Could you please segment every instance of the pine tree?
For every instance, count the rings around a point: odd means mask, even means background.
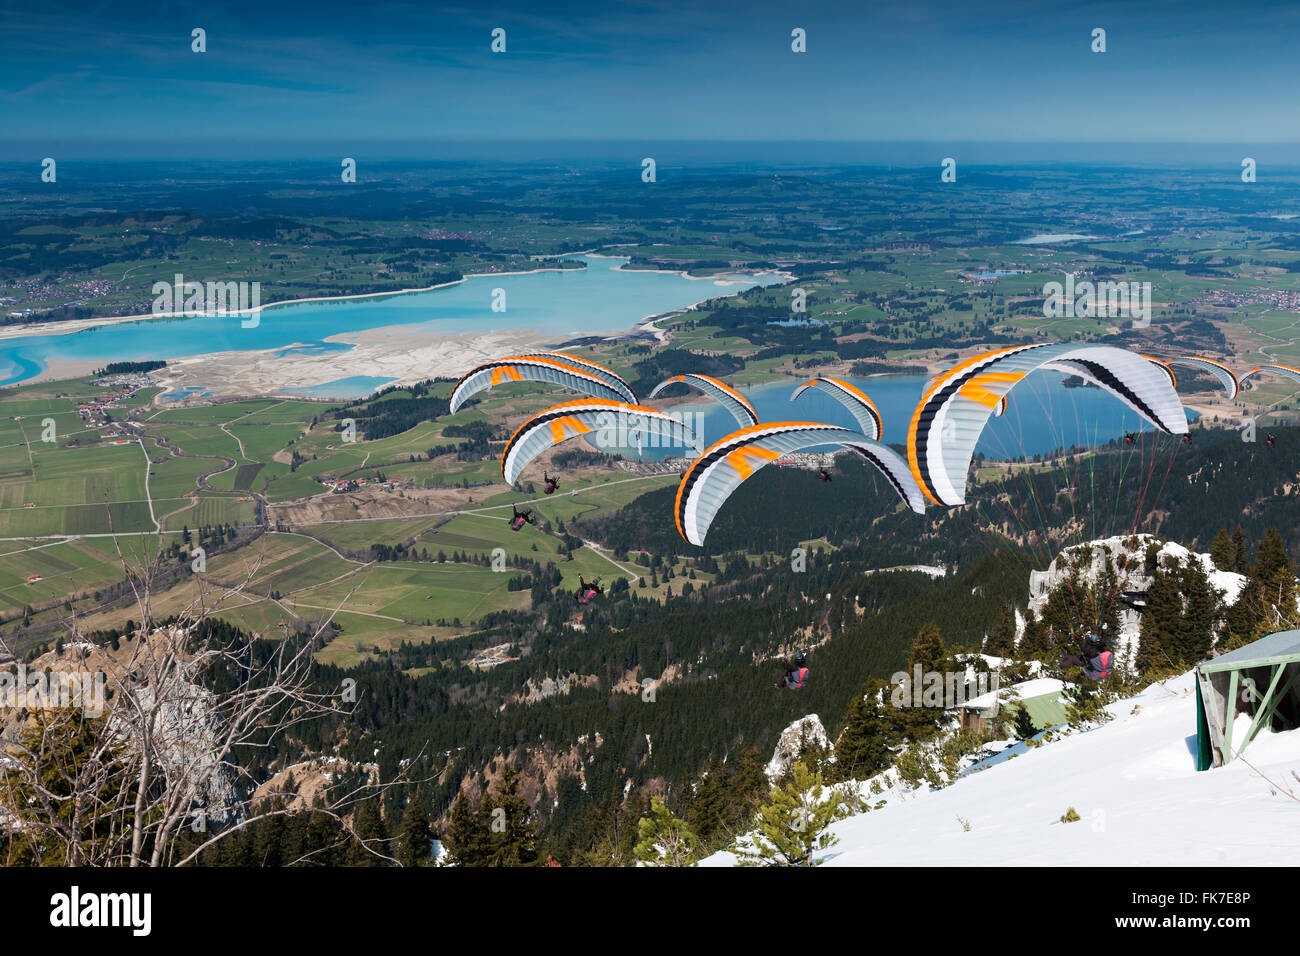
[[[1001,609],[998,625],[985,641],[984,653],[992,656],[1009,657],[1015,653],[1015,645],[1016,629],[1014,613],[1012,606],[1004,603]]]
[[[1012,728],[1018,740],[1025,740],[1033,737],[1038,731],[1028,710],[1022,704],[1015,708]]]
[[[651,800],[649,815],[640,820],[638,826],[638,839],[634,849],[635,858],[648,866],[694,866],[699,859],[700,841],[684,820],[676,817],[657,796]]]
[[[1233,649],[1276,631],[1297,625],[1297,593],[1294,570],[1287,555],[1281,535],[1276,528],[1269,528],[1261,542],[1250,575],[1235,604],[1226,614],[1229,637],[1223,649]]]
[[[1237,573],[1246,574],[1249,568],[1249,558],[1246,547],[1244,532],[1241,525],[1238,525],[1232,536],[1232,544],[1234,561],[1231,570]]]
[[[907,738],[915,741],[927,739],[937,732],[945,712],[942,706],[926,706],[917,702],[926,700],[926,686],[933,683],[935,674],[946,685],[945,673],[950,663],[937,625],[932,620],[922,626],[914,639],[909,657],[906,683],[901,689],[902,706],[893,706],[895,694],[890,695],[893,720]],[[919,667],[922,684],[918,687],[914,686]]]
[[[1105,710],[1105,705],[1113,701],[1117,695],[1106,688],[1104,683],[1096,684],[1086,681],[1066,685],[1061,694],[1061,698],[1065,705],[1067,725],[1078,728],[1107,721],[1112,717]]]
[[[649,802],[644,793],[638,790],[632,792],[617,810],[612,821],[614,829],[612,836],[614,847],[614,855],[611,861],[616,865],[628,865],[636,861],[635,847],[639,837],[638,828],[640,819],[649,812]]]
[[[767,797],[771,789],[764,762],[755,747],[742,749],[736,768],[729,781],[729,791],[730,803],[728,816],[730,825],[733,831],[748,829],[758,808]]]
[[[1054,636],[1057,641],[1080,633],[1083,622],[1093,623],[1088,615],[1086,596],[1089,588],[1082,580],[1077,566],[1071,564],[1067,578],[1050,592],[1042,612],[1042,619],[1048,631],[1049,640]]]
[[[428,818],[418,794],[413,794],[407,804],[396,840],[396,858],[401,866],[414,867],[427,865],[431,851],[432,833]]]
[[[383,857],[389,855],[390,849],[386,828],[376,799],[363,801],[357,809],[353,823],[355,838],[350,844],[347,851],[347,866],[384,866],[386,862]]]
[[[1133,664],[1141,675],[1155,668],[1178,666],[1176,655],[1181,643],[1183,604],[1177,571],[1157,566],[1152,577],[1152,583],[1147,592],[1145,606],[1142,612],[1139,644]]]
[[[290,836],[287,818],[283,813],[273,813],[258,822],[252,843],[252,864],[261,867],[278,867],[287,865],[293,861]],[[285,805],[282,799],[276,798],[270,805],[268,809],[272,811],[283,810]]]
[[[1220,528],[1215,537],[1211,546],[1210,555],[1217,569],[1231,571],[1236,565],[1236,546],[1234,541],[1225,526]]]
[[[339,822],[329,814],[321,811],[324,805],[323,798],[318,797],[316,807],[304,815],[302,858],[313,865],[326,866],[338,866],[343,864],[345,857],[343,850],[343,833]]]
[[[890,731],[892,723],[885,711],[882,695],[888,693],[888,685],[873,680],[851,701],[841,730],[834,744],[835,762],[833,766],[833,781],[864,780],[887,768],[892,762],[892,753],[889,748]]]
[[[1096,625],[1096,629],[1110,635],[1118,634],[1122,623],[1120,614],[1122,603],[1119,599],[1122,583],[1114,563],[1108,551],[1105,568],[1099,577],[1097,586],[1089,589],[1090,620]]]
[[[308,813],[300,811],[295,811],[284,817],[279,845],[281,856],[280,866],[291,866],[305,860],[311,849],[307,838]]]
[[[453,804],[448,827],[443,836],[443,841],[448,853],[447,862],[462,866],[484,866],[487,855],[487,836],[489,831],[486,819],[462,792]]]
[[[486,864],[492,866],[528,866],[537,863],[536,830],[529,803],[518,793],[518,772],[510,765],[506,764],[491,804],[488,844],[489,848]]]
[[[1050,661],[1053,656],[1053,648],[1046,623],[1035,615],[1031,608],[1027,615],[1024,631],[1017,647],[1017,657],[1022,660],[1031,661],[1036,660],[1046,663]]]
[[[1296,618],[1296,572],[1290,561],[1281,535],[1277,527],[1268,529],[1257,553],[1251,579],[1259,583],[1261,602],[1265,605],[1260,635],[1294,625]]]
[[[1183,598],[1182,624],[1174,655],[1181,663],[1190,666],[1208,656],[1221,613],[1223,593],[1212,586],[1210,579],[1199,560],[1193,559],[1186,563],[1180,574],[1180,586]]]
[[[727,793],[729,786],[725,765],[717,756],[710,763],[703,778],[696,786],[688,807],[687,820],[700,840],[710,846],[715,835],[727,825]]]
[[[909,669],[914,671],[916,666],[920,665],[922,673],[944,671],[947,664],[947,653],[938,626],[932,620],[922,626],[912,644],[909,660]]]
[[[821,775],[810,770],[801,760],[794,764],[788,783],[773,791],[769,802],[759,809],[758,830],[736,846],[741,866],[769,865],[784,866],[819,866],[813,855],[838,843],[838,838],[825,831],[836,818],[842,798],[838,791],[825,789]]]

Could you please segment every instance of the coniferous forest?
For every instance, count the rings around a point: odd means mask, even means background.
[[[1083,624],[1117,626],[1121,606],[1106,578],[1090,588],[1073,574],[1047,598],[1040,615],[1025,611],[1029,571],[1045,567],[1037,548],[991,532],[976,508],[944,522],[950,573],[942,578],[914,572],[863,574],[861,567],[903,564],[923,553],[918,538],[888,531],[889,515],[867,533],[823,501],[804,495],[804,513],[775,512],[776,533],[810,519],[843,545],[809,552],[803,571],[770,557],[754,561],[739,551],[760,524],[741,507],[722,526],[718,545],[692,557],[713,582],[683,589],[662,603],[639,598],[636,587],[616,586],[574,626],[572,596],[540,584],[529,613],[499,613],[470,635],[438,644],[405,645],[352,669],[320,667],[315,678],[324,690],[355,679],[357,704],[346,717],[316,719],[246,755],[253,777],[264,777],[309,753],[341,755],[354,769],[333,784],[340,790],[363,781],[359,768],[374,763],[381,780],[409,779],[358,807],[356,821],[400,859],[428,835],[461,865],[631,864],[642,822],[678,826],[697,840],[696,853],[727,846],[769,791],[761,769],[783,728],[807,713],[821,714],[838,759],[821,767],[829,780],[890,767],[901,744],[926,739],[938,730],[942,711],[902,711],[870,703],[895,672],[952,667],[952,654],[977,650],[1057,667]],[[1254,640],[1274,624],[1268,595],[1295,574],[1294,524],[1268,525],[1270,512],[1239,523],[1240,500],[1222,489],[1211,495],[1191,481],[1175,490],[1166,518],[1170,540],[1188,540],[1211,553],[1218,567],[1248,575],[1242,598],[1229,608],[1198,564],[1161,560],[1151,544],[1142,570],[1151,576],[1135,671],[1139,679],[1179,672],[1206,655],[1217,633],[1221,649]],[[301,858],[306,847],[328,848],[315,861],[384,865],[326,816],[304,810],[267,818],[203,858],[217,864],[269,864]],[[1281,481],[1285,467],[1230,437],[1207,438],[1181,453],[1203,460],[1202,469],[1248,468],[1262,482]],[[807,648],[814,676],[800,696],[770,692],[780,659],[796,645]],[[582,530],[585,536],[625,527],[652,534],[655,492],[624,509],[623,520]],[[484,671],[461,663],[476,647],[509,644],[514,659]],[[848,462],[837,493],[872,497],[871,479]],[[752,504],[806,475],[775,472],[772,482],[754,493]],[[564,690],[525,701],[519,691],[549,681]],[[1031,478],[1048,493],[1059,477],[1046,471]],[[1015,645],[1015,614],[1027,615],[1022,641]],[[492,830],[493,813],[510,822],[505,831]],[[1104,482],[1105,453],[1091,473]]]

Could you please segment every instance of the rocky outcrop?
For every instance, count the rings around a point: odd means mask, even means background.
[[[817,714],[810,714],[788,725],[782,732],[766,769],[769,779],[774,782],[784,775],[803,752],[811,748],[830,748],[830,740]]]
[[[374,764],[356,764],[338,757],[325,756],[293,764],[278,772],[256,789],[250,804],[255,807],[268,800],[280,799],[288,809],[309,809],[315,804],[318,797],[323,797],[341,774],[359,770],[373,786],[379,783],[378,765]]]
[[[141,750],[144,721],[149,721],[152,760],[159,783],[180,791],[184,801],[203,814],[208,824],[220,828],[242,819],[245,795],[224,748],[223,729],[213,693],[191,679],[196,666],[185,654],[176,652],[170,642],[183,640],[182,632],[159,628],[146,635],[140,632],[120,640],[117,647],[83,641],[71,642],[34,660],[22,670],[33,681],[62,673],[80,675],[82,685],[98,684],[99,691],[72,703],[90,717],[106,717],[108,730],[129,750]],[[0,704],[0,746],[15,740],[32,718],[30,706],[6,707]],[[156,662],[176,654],[176,667],[158,667]],[[60,707],[56,701],[37,706]],[[120,695],[131,695],[129,706]]]
[[[553,697],[568,695],[575,687],[599,687],[599,678],[595,675],[568,674],[557,678],[546,677],[536,683],[531,679],[526,680],[522,689],[506,698],[499,709],[503,710],[514,703],[535,704]]]
[[[1147,592],[1154,579],[1146,572],[1148,551],[1154,547],[1159,560],[1163,564],[1197,561],[1205,571],[1212,585],[1223,593],[1224,603],[1234,604],[1247,580],[1243,575],[1218,569],[1208,554],[1197,553],[1179,544],[1168,542],[1149,534],[1136,534],[1095,540],[1064,549],[1044,571],[1030,571],[1029,608],[1037,615],[1041,615],[1052,592],[1077,573],[1081,582],[1090,585],[1098,585],[1108,566],[1116,573],[1119,591],[1136,595]],[[1136,650],[1141,622],[1141,609],[1126,603],[1120,607],[1121,629],[1116,650],[1122,658],[1130,659]],[[1017,612],[1017,640],[1023,632],[1024,622]]]

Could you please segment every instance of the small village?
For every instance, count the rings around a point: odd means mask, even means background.
[[[155,385],[148,375],[143,373],[129,373],[102,378],[95,383],[106,390],[103,396],[78,406],[78,412],[83,421],[93,427],[100,427],[111,424],[112,418],[109,410],[119,408],[121,402],[131,398],[142,389]],[[118,434],[115,430],[112,434],[106,433],[105,438],[113,438]],[[120,439],[114,443],[125,444],[129,439]]]
[[[366,488],[378,489],[385,491],[394,491],[404,488],[414,488],[414,482],[409,479],[403,481],[387,480],[380,480],[372,481],[368,478],[346,479],[337,479],[326,476],[318,476],[317,480],[333,493],[344,493],[357,491]]]
[[[1300,313],[1300,291],[1280,288],[1256,287],[1248,290],[1216,289],[1208,290],[1188,303],[1189,305],[1204,304],[1233,309],[1239,309],[1254,305],[1263,305],[1269,308],[1290,312]]]

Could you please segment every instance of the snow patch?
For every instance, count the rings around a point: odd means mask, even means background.
[[[964,776],[942,790],[902,793],[888,788],[892,770],[873,778],[888,789],[868,800],[884,799],[887,806],[844,819],[830,828],[841,842],[820,856],[826,866],[997,866],[1020,865],[1081,866],[1290,866],[1300,855],[1300,805],[1271,785],[1260,774],[1300,794],[1292,772],[1300,773],[1300,731],[1260,732],[1247,755],[1255,770],[1240,760],[1203,773],[1195,770],[1195,693],[1191,671],[1106,707],[1115,719],[1091,731],[1064,735],[984,771]],[[708,866],[734,865],[734,855],[720,852],[703,861]],[[1062,823],[1060,819],[1072,806],[1081,817],[1078,822]]]

